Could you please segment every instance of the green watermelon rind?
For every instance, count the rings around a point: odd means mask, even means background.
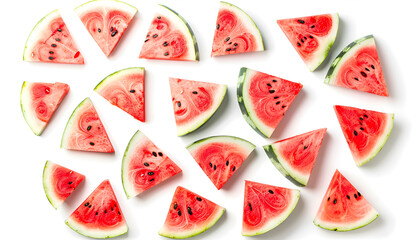
[[[28,110],[26,108],[24,103],[24,99],[26,95],[24,92],[27,86],[27,83],[29,82],[24,81],[21,88],[20,101],[21,110],[25,120],[28,125],[32,131],[35,135],[40,136],[45,128],[45,125],[41,127],[36,127],[34,121],[32,121],[27,113]]]
[[[116,77],[121,74],[124,74],[128,72],[133,70],[136,71],[143,71],[146,69],[143,67],[128,67],[130,68],[125,68],[117,71],[111,74],[110,74],[106,77],[100,82],[97,84],[93,90],[97,92],[105,87],[107,82],[111,80],[112,82],[113,78],[111,77]],[[96,1],[101,1],[99,0],[93,0]],[[115,80],[117,80],[116,78]]]
[[[43,187],[47,198],[50,203],[54,208],[54,209],[58,209],[62,202],[55,199],[52,193],[52,191],[50,191],[50,187],[48,183],[48,179],[51,162],[47,160],[44,166],[43,175]]]
[[[128,160],[127,161],[128,154],[132,146],[133,141],[140,137],[142,138],[146,136],[139,130],[136,131],[136,132],[131,138],[125,150],[122,161],[121,172],[121,177],[124,191],[127,197],[127,199],[129,199],[135,196],[135,193],[134,195],[128,192],[128,187],[127,182],[129,182],[126,176],[126,174],[124,174],[126,170],[125,170],[127,166]]]
[[[219,135],[217,136],[212,136],[201,139],[194,142],[187,146],[187,150],[192,151],[196,148],[201,146],[203,144],[210,141],[219,142],[224,142],[235,143],[240,145],[249,150],[250,152],[255,149],[256,146],[250,142],[244,139],[237,137],[226,135]],[[216,140],[223,140],[221,141],[214,141]]]
[[[132,5],[122,1],[116,0],[93,0],[89,1],[80,5],[74,9],[76,12],[84,10],[83,9],[83,7],[86,7],[93,3],[97,2],[98,3],[106,1],[124,4],[126,4],[122,6],[128,5],[126,6],[130,7],[137,12],[138,9]]]
[[[355,230],[363,227],[369,224],[374,221],[378,216],[379,218],[379,214],[376,210],[372,208],[371,214],[367,215],[365,218],[360,220],[356,223],[351,224],[346,226],[344,225],[339,226],[335,224],[321,221],[316,218],[313,221],[314,225],[315,225],[321,228],[332,231],[337,231],[342,232]]]
[[[89,102],[91,101],[89,97],[87,97],[74,109],[67,123],[62,136],[60,148],[64,148],[65,142],[65,141],[67,134],[65,133],[67,133],[70,126],[74,121],[75,113],[77,113],[79,109],[83,107],[85,103]]]

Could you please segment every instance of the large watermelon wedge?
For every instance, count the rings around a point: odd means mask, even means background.
[[[75,9],[76,12],[88,31],[106,56],[109,56],[116,46],[133,18],[137,12],[136,8],[124,2],[116,0],[93,0],[81,5]]]
[[[42,62],[65,63],[78,64],[84,64],[84,59],[73,40],[67,27],[57,9],[47,15],[38,22],[30,34],[25,45],[23,56],[23,61]]]
[[[248,124],[259,134],[264,137],[270,137],[295,98],[302,88],[302,84],[293,82],[264,73],[247,68],[241,68],[239,75],[237,91],[238,102],[243,115]]]
[[[371,160],[382,148],[386,142],[393,128],[394,117],[394,113],[385,113],[368,110],[345,106],[335,105],[334,109],[338,119],[340,126],[345,137],[357,166],[361,166]]]
[[[241,165],[244,161],[251,153],[255,149],[255,145],[243,139],[230,136],[214,136],[199,140],[186,147],[192,156],[216,187],[217,189],[221,189],[223,186]]]
[[[329,84],[370,93],[382,96],[389,96],[383,74],[378,55],[374,38],[372,35],[368,35],[352,42],[345,48],[342,51],[336,58],[331,65],[330,69],[328,70],[324,83]]]
[[[199,57],[198,44],[191,28],[184,18],[179,15],[178,13],[163,5],[158,5],[157,11],[150,26],[140,53],[139,58],[168,60],[191,61],[198,61]]]
[[[337,170],[336,170],[322,201],[317,214],[314,220],[314,224],[322,228],[333,231],[347,231],[360,228],[368,224],[374,220],[379,216],[378,212],[373,208],[359,191]]]
[[[91,98],[85,98],[76,108],[69,119],[63,134],[61,144],[61,148],[73,150],[97,152],[105,152],[110,153],[115,151],[110,141],[106,131],[90,99]]]
[[[314,71],[325,59],[336,38],[339,24],[339,17],[337,13],[332,14],[326,14],[279,20],[277,22],[280,27],[297,52],[308,67],[310,71]]]
[[[195,81],[174,78],[170,78],[169,80],[171,91],[172,101],[178,136],[183,136],[197,129],[205,123],[216,111],[222,102],[227,90],[227,85]]]
[[[131,139],[126,149],[122,162],[122,179],[123,185],[127,198],[131,198],[156,185],[181,172],[182,170],[167,156],[158,148],[155,145],[146,135],[139,131],[137,131]]]
[[[169,238],[188,238],[199,234],[205,231],[214,225],[218,221],[225,211],[225,208],[224,208],[193,192],[180,186],[178,186],[175,192],[163,227],[160,229],[159,234]]]
[[[33,132],[37,135],[41,135],[46,126],[49,122],[52,116],[70,89],[68,85],[64,83],[52,83],[30,82],[25,81],[22,86],[20,98],[21,108],[25,120]]]
[[[145,72],[144,68],[140,67],[133,67],[120,70],[111,74],[104,79],[93,89],[112,104],[118,107],[140,121],[145,122],[145,95],[144,82]]]
[[[118,236],[127,233],[128,227],[125,219],[109,180],[104,180],[87,198],[66,220],[65,223],[72,229],[78,233],[88,237],[97,238],[109,238]]]
[[[249,181],[245,181],[245,187],[243,209],[243,222],[242,235],[247,236],[252,236],[265,233],[271,230],[280,224],[289,216],[296,206],[300,196],[300,191],[292,189],[284,188],[265,184]]]
[[[276,168],[287,178],[295,184],[299,186],[306,186],[314,165],[324,136],[327,130],[326,128],[323,128],[278,141],[270,145],[263,146],[266,153]]]
[[[220,2],[220,6],[217,18],[216,26],[213,43],[211,57],[232,54],[249,52],[264,51],[264,46],[260,31],[249,15],[235,5],[225,2]]]

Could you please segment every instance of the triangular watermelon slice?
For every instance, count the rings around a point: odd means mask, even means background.
[[[180,186],[179,185],[175,191],[164,225],[158,233],[162,236],[170,238],[188,238],[199,234],[205,231],[214,225],[218,221],[225,211],[226,209],[193,192]]]
[[[72,229],[78,233],[85,236],[95,238],[109,238],[119,236],[127,233],[128,227],[125,219],[109,180],[104,180],[87,198],[66,220],[65,223]]]
[[[298,186],[306,186],[314,165],[324,136],[327,130],[326,128],[323,128],[278,141],[270,145],[263,146],[266,153],[276,168],[288,179]]]
[[[336,170],[322,201],[317,214],[314,220],[314,224],[322,228],[333,231],[347,231],[360,228],[368,224],[374,220],[379,216],[378,212],[373,208],[359,191],[337,170]]]
[[[354,160],[357,166],[361,166],[371,160],[382,148],[386,142],[393,128],[394,117],[394,113],[385,113],[351,107],[335,105],[334,108],[336,114],[341,128],[351,151]]]
[[[58,11],[59,10],[54,10],[39,21],[33,29],[29,36],[25,45],[23,56],[23,61],[42,62],[62,63],[79,64],[84,64],[84,59],[77,47],[67,27]]]
[[[179,173],[182,171],[171,159],[158,148],[155,145],[146,135],[139,131],[137,131],[131,139],[126,149],[122,162],[122,179],[123,185],[127,198],[131,198]]]
[[[79,173],[69,169],[57,164],[50,161],[46,161],[44,168],[43,175],[43,185],[45,193],[48,199],[52,206],[56,209],[60,207],[61,205],[77,187],[85,178],[85,176]]]
[[[223,186],[238,169],[251,153],[255,149],[255,145],[241,138],[229,136],[213,136],[196,141],[187,147],[190,153],[218,190],[222,188]]]
[[[314,71],[325,59],[329,52],[329,51],[335,40],[337,35],[339,23],[339,17],[337,13],[332,14],[326,14],[278,20],[277,22],[281,29],[307,66],[310,71]]]
[[[197,129],[205,123],[216,111],[222,102],[227,90],[227,85],[195,81],[174,78],[170,78],[169,81],[171,90],[172,100],[178,136],[183,136]]]
[[[81,5],[75,9],[76,12],[88,31],[106,56],[109,56],[116,46],[133,18],[137,12],[136,8],[124,2],[116,0],[94,0]]]
[[[271,230],[280,224],[289,216],[296,206],[300,196],[300,191],[298,190],[279,187],[255,182],[249,181],[245,181],[245,187],[243,209],[243,222],[242,235],[247,236],[252,236],[265,233]]]
[[[259,134],[264,137],[270,137],[282,119],[284,115],[303,86],[299,83],[292,82],[284,79],[244,67],[240,70],[238,82],[237,93],[238,102],[243,115],[248,124]]]
[[[54,83],[28,82],[24,81],[22,86],[20,98],[21,108],[25,120],[31,129],[35,134],[39,136],[44,130],[46,126],[49,122],[54,113],[59,106],[62,101],[67,94],[70,88],[67,84],[58,82]]]
[[[138,120],[144,122],[145,120],[145,94],[144,82],[145,72],[144,68],[140,67],[133,67],[120,70],[111,74],[104,79],[93,89],[112,104],[118,107],[124,111],[128,113]]]
[[[61,144],[61,148],[72,150],[99,152],[105,152],[110,153],[115,152],[104,127],[90,98],[86,98],[76,108],[69,119],[63,134]]]

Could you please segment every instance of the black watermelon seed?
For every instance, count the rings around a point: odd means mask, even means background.
[[[251,212],[252,210],[252,208],[251,203],[248,203],[248,205]]]
[[[305,151],[308,147],[309,146],[304,146],[303,150],[304,149]]]
[[[220,28],[220,24],[217,24],[216,29],[219,29]]]
[[[350,197],[351,196],[347,195],[347,198],[350,199]]]
[[[91,205],[87,206],[90,208],[93,206]]]
[[[230,37],[227,37],[225,40],[225,42],[228,42],[230,39]]]
[[[364,128],[362,127],[361,126],[360,130],[364,131]]]
[[[311,28],[315,28],[315,25],[311,25]]]
[[[177,103],[178,107],[181,107],[181,102],[179,100]]]
[[[210,162],[209,164],[211,168],[213,167],[212,163]]]
[[[336,204],[337,203],[337,199],[334,199],[333,204]]]
[[[90,131],[92,127],[90,124],[87,128],[87,131]]]
[[[57,45],[55,44],[50,45],[53,47],[57,47]]]
[[[358,196],[361,197],[361,196],[360,192],[357,192]]]
[[[165,41],[163,44],[163,46],[168,46],[169,45],[168,42]]]
[[[229,161],[226,161],[226,166],[230,165],[229,164]]]
[[[306,23],[305,22],[304,20],[300,20],[299,18],[298,22],[302,24]]]
[[[364,77],[367,77],[367,74],[363,71],[361,71],[361,75]]]
[[[357,81],[358,81],[360,80],[356,77],[353,78]]]
[[[62,29],[60,28],[57,29],[58,32],[62,32]]]
[[[159,35],[155,34],[151,37],[155,38],[158,37],[158,36]]]
[[[153,156],[156,157],[157,157],[157,153],[156,152],[152,152]]]
[[[327,201],[331,200],[330,199],[330,197],[328,197]]]
[[[55,58],[51,56],[47,58],[50,60],[53,60]]]
[[[282,108],[285,108],[287,106],[283,105],[282,104]]]
[[[98,215],[98,212],[96,212],[95,215]]]
[[[159,17],[158,15],[157,19],[161,19],[160,15]]]
[[[181,212],[182,211],[178,210],[178,216],[181,216]]]
[[[213,166],[214,170],[218,169],[217,168],[216,165]]]
[[[227,43],[230,45],[233,43],[231,42]]]
[[[71,181],[67,184],[71,185],[73,182]]]
[[[297,42],[297,44],[300,48],[301,45],[300,42]]]
[[[60,42],[62,40],[59,38],[54,39],[58,42]]]
[[[278,99],[279,97],[280,96],[275,96],[274,99]]]
[[[96,145],[92,142],[90,142],[90,145],[92,146]]]
[[[111,26],[110,31],[113,32],[114,30],[113,26],[112,28]]]
[[[133,88],[131,91],[130,89],[130,93],[135,93],[135,90]]]
[[[273,79],[272,82],[277,82],[277,80],[275,79]]]
[[[237,42],[236,44],[235,42],[234,46],[238,46]]]
[[[267,83],[267,86],[271,87],[273,86],[269,83]]]
[[[354,194],[354,196],[357,200],[358,195],[357,197],[357,194]]]
[[[307,38],[308,37],[304,36],[304,39],[307,40]]]
[[[375,69],[374,65],[369,66],[373,69]]]
[[[89,204],[89,202],[87,202],[83,205],[87,207]]]
[[[196,91],[191,92],[194,94],[198,94],[198,92]]]
[[[276,91],[274,90],[269,90],[269,93],[274,93]]]
[[[162,157],[163,155],[163,153],[162,152],[158,152],[158,155]]]
[[[116,30],[111,33],[111,37],[113,37],[119,32]]]
[[[354,135],[357,136],[358,135],[357,131],[354,130]]]
[[[202,201],[202,198],[201,197],[197,197],[195,198],[199,201]]]
[[[54,54],[54,52],[53,51],[49,51],[49,54]]]
[[[154,175],[154,172],[148,172],[149,177],[150,176]]]
[[[267,191],[271,194],[275,194],[274,193],[271,189]]]
[[[118,211],[118,215],[121,215],[120,211]]]
[[[364,120],[362,117],[358,118],[362,121]]]
[[[226,51],[231,51],[232,49],[231,48],[227,48]]]
[[[365,68],[366,71],[371,71],[367,68]]]
[[[107,210],[105,210],[104,212],[106,215],[107,211]]]
[[[303,44],[304,42],[304,40],[302,39],[300,39]]]
[[[166,52],[165,51],[164,56],[168,56],[169,54],[170,53]]]
[[[178,206],[176,202],[174,205],[174,209],[177,209]]]
[[[153,178],[149,180],[150,182],[154,181],[154,178]]]
[[[311,35],[310,34],[309,38],[313,39],[313,36]]]
[[[146,166],[150,166],[150,164],[146,162],[144,162],[145,167]]]
[[[276,105],[279,105],[280,103],[280,101],[278,101],[277,100]]]
[[[115,210],[113,209],[115,208],[111,207],[111,211]]]
[[[149,41],[149,39],[147,39],[143,42],[145,42]]]
[[[364,116],[365,118],[369,118],[368,117],[365,113]]]
[[[191,215],[193,214],[191,208],[189,207],[187,207],[187,210],[190,216]]]
[[[98,32],[101,33],[101,29],[99,28],[98,27]]]
[[[235,171],[236,170],[236,166],[233,166],[232,171]]]

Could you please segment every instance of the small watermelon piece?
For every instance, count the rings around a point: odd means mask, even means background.
[[[170,238],[187,238],[198,235],[213,226],[221,217],[226,209],[193,192],[180,186],[179,185],[175,191],[164,225],[158,233],[162,236]]]
[[[227,85],[203,82],[187,80],[175,78],[170,78],[169,81],[170,86],[175,119],[178,136],[182,136],[194,131],[203,125],[214,114],[221,104],[227,91]]]
[[[187,61],[199,61],[199,54],[198,45],[192,29],[183,17],[173,10],[163,5],[158,5],[158,8],[152,21],[141,50],[139,58],[150,59],[170,60]]]
[[[264,51],[264,46],[261,34],[258,28],[249,15],[235,5],[225,2],[220,2],[220,6],[217,19],[211,55],[211,57],[240,53],[262,51]]]
[[[120,70],[111,74],[104,79],[96,86],[94,90],[112,104],[118,107],[131,115],[136,119],[143,122],[145,121],[145,95],[144,82],[145,72],[144,68],[140,67],[133,67]]]
[[[106,56],[109,56],[116,46],[130,23],[137,12],[136,8],[124,2],[116,0],[93,0],[81,5],[75,9],[76,12],[88,31]]]
[[[229,136],[214,136],[199,140],[186,147],[192,156],[219,191],[223,186],[242,164],[255,148],[255,145],[241,138]]]
[[[64,63],[75,64],[84,64],[84,59],[77,47],[67,27],[58,11],[59,10],[54,10],[39,21],[33,29],[29,36],[25,45],[23,56],[23,61],[40,62]]]
[[[280,224],[289,216],[296,206],[300,196],[300,191],[298,190],[285,188],[249,181],[245,181],[244,203],[243,208],[243,222],[242,235],[247,236],[253,236],[265,233],[271,230]]]
[[[54,113],[70,89],[70,88],[67,84],[58,82],[54,83],[30,82],[24,81],[22,86],[20,98],[21,108],[25,120],[31,129],[35,134],[39,136],[44,130],[46,126],[49,122]]]
[[[57,164],[50,161],[46,161],[44,168],[43,175],[43,184],[45,193],[48,199],[51,204],[55,209],[59,208],[62,204],[77,187],[85,178],[85,176],[79,173],[69,169]]]
[[[126,149],[122,162],[122,179],[123,185],[127,198],[131,198],[181,172],[182,170],[165,154],[158,148],[155,145],[146,135],[139,131],[137,131],[131,139]]]
[[[374,209],[359,191],[337,170],[336,170],[322,201],[317,214],[314,220],[314,224],[322,228],[333,231],[348,231],[360,228],[368,224],[374,220],[379,216],[378,212]]]
[[[325,134],[328,129],[323,128],[278,141],[270,145],[263,146],[264,150],[276,168],[288,179],[298,186],[306,186],[314,165]]]
[[[72,150],[99,152],[104,152],[111,153],[115,151],[111,143],[104,127],[90,98],[86,98],[76,107],[68,121],[62,137],[61,148]]]
[[[264,137],[270,137],[282,119],[285,113],[289,108],[291,104],[303,86],[299,83],[292,82],[284,79],[244,67],[240,69],[237,91],[238,102],[243,115],[248,124],[259,134]]]
[[[119,236],[127,233],[128,227],[125,219],[109,180],[104,180],[87,198],[66,220],[65,223],[76,232],[87,237],[98,238],[109,238]]]
[[[352,42],[338,55],[331,65],[328,71],[324,82],[327,84],[353,89],[387,97],[389,96],[379,59],[377,52],[375,41],[373,35],[368,35]]]
[[[386,142],[393,128],[394,117],[394,113],[385,113],[351,107],[345,106],[335,105],[334,109],[338,119],[340,126],[345,137],[357,166],[361,166],[371,160],[382,148]]]
[[[332,14],[326,14],[294,18],[278,20],[277,23],[309,69],[310,71],[314,71],[325,59],[329,52],[329,51],[335,40],[337,35],[339,24],[339,17],[337,13]]]

